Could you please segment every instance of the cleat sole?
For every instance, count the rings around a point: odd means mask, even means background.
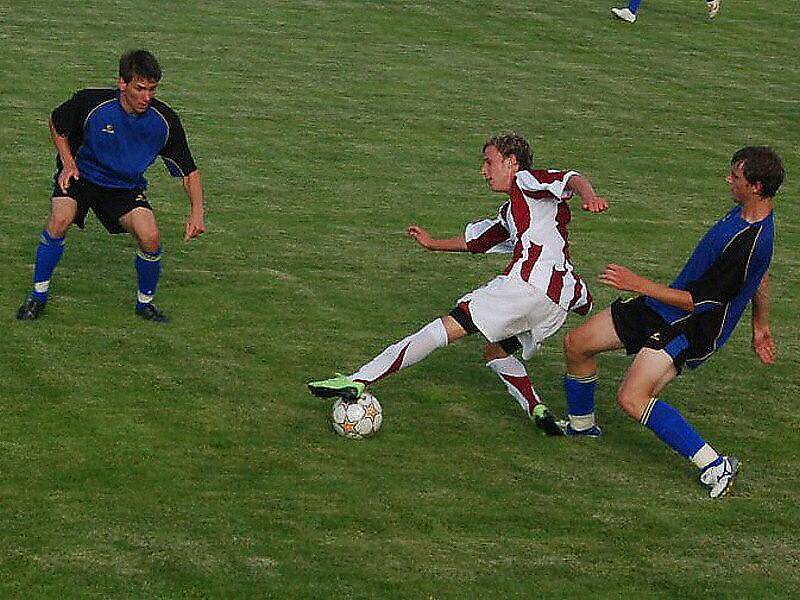
[[[358,399],[357,390],[353,388],[334,389],[332,388],[316,386],[308,383],[308,388],[311,394],[317,397],[324,398],[332,398],[337,397],[349,402],[354,402]]]

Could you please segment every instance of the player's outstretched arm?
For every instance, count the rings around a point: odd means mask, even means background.
[[[761,362],[765,364],[771,364],[775,362],[776,354],[776,346],[770,330],[768,319],[769,311],[769,274],[766,272],[753,298],[752,305],[752,346],[755,353]]]
[[[441,239],[433,238],[424,228],[414,225],[410,225],[407,230],[407,234],[423,247],[429,250],[433,251],[468,252],[465,235],[462,235],[447,239]]]
[[[619,290],[632,292],[648,296],[664,303],[690,312],[694,310],[694,301],[690,292],[669,287],[650,280],[635,273],[623,266],[614,264],[608,264],[605,269],[599,276],[599,280],[604,284]]]
[[[190,202],[190,212],[185,225],[184,241],[197,237],[205,232],[204,217],[204,202],[202,186],[199,171],[195,170],[187,176],[182,178],[182,182]]]
[[[601,213],[608,209],[609,204],[607,199],[596,195],[591,184],[588,179],[581,175],[574,175],[567,181],[566,188],[576,193],[581,197],[583,210],[593,213]]]

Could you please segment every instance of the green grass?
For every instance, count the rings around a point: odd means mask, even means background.
[[[237,2],[67,2],[0,5],[0,279],[0,412],[0,594],[4,597],[519,597],[562,596],[683,598],[788,596],[800,583],[797,413],[799,218],[796,34],[800,27],[795,1],[726,0],[716,22],[707,23],[701,0],[645,2],[635,27],[613,22],[606,3],[474,2]],[[455,235],[468,220],[492,214],[503,199],[488,192],[478,173],[481,144],[488,135],[508,127],[528,135],[540,166],[578,168],[613,205],[603,217],[574,211],[571,233],[574,262],[590,281],[609,260],[626,264],[659,281],[669,281],[701,235],[730,205],[724,178],[730,153],[748,143],[769,143],[784,155],[789,176],[777,202],[778,235],[773,267],[772,323],[781,358],[765,368],[751,354],[746,321],[715,360],[671,385],[666,394],[718,448],[742,455],[746,467],[733,496],[717,503],[704,498],[692,468],[614,407],[614,387],[629,362],[619,354],[603,358],[598,410],[606,435],[600,440],[556,441],[536,435],[482,360],[477,338],[448,348],[375,388],[385,408],[385,429],[373,440],[357,444],[337,437],[326,426],[327,405],[307,396],[305,381],[355,367],[385,346],[448,310],[460,295],[495,275],[503,258],[424,253],[402,234],[406,225],[419,222],[437,235]],[[120,52],[140,45],[155,51],[165,71],[160,96],[180,112],[204,177],[208,234],[187,245],[179,240],[188,202],[159,165],[150,172],[150,194],[164,236],[165,270],[157,299],[173,320],[165,328],[133,320],[133,251],[130,239],[107,236],[97,222],[71,232],[45,318],[22,326],[12,318],[29,285],[36,239],[47,213],[53,155],[46,127],[48,112],[79,87],[112,85]],[[551,406],[563,412],[561,332],[529,365],[535,385]],[[615,295],[594,283],[598,307]]]

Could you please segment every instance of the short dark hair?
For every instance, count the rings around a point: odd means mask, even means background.
[[[162,74],[160,66],[154,55],[147,51],[142,49],[128,51],[121,56],[119,64],[119,77],[128,84],[136,76],[146,80],[158,82],[161,78]]]
[[[785,172],[781,157],[768,146],[748,146],[736,151],[731,158],[731,166],[742,163],[744,176],[750,184],[761,183],[760,195],[765,198],[771,198],[775,196],[785,177]]]
[[[513,155],[515,156],[520,170],[524,170],[531,169],[533,165],[533,156],[529,145],[525,138],[513,132],[508,132],[493,136],[487,140],[483,146],[482,151],[485,151],[487,147],[494,146],[504,158]]]

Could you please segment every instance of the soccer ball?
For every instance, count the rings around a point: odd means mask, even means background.
[[[338,399],[333,405],[331,415],[331,422],[334,430],[342,436],[353,439],[361,439],[373,436],[380,429],[383,419],[382,408],[376,397],[369,392],[365,392],[357,401],[349,403],[343,399]]]

